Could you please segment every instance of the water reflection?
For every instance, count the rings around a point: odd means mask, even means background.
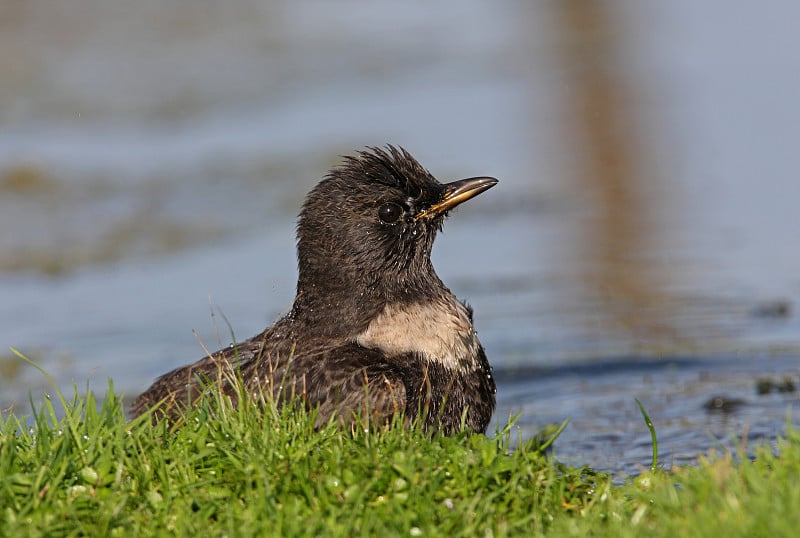
[[[651,101],[644,94],[646,86],[632,84],[625,66],[626,57],[619,53],[636,47],[635,39],[621,17],[625,10],[617,10],[607,2],[587,2],[572,0],[553,4],[561,38],[557,52],[565,70],[565,122],[568,126],[564,142],[568,151],[579,164],[575,188],[590,206],[587,217],[580,222],[580,241],[574,245],[580,249],[577,287],[587,287],[587,305],[596,300],[613,305],[636,305],[636,308],[608,308],[602,318],[605,331],[625,334],[624,338],[657,346],[666,342],[676,344],[685,338],[675,321],[679,319],[672,307],[676,303],[665,300],[668,284],[665,280],[676,275],[648,259],[648,253],[661,251],[659,231],[653,217],[661,211],[675,211],[662,205],[657,212],[652,206],[664,203],[664,199],[656,200],[648,185],[661,179],[648,156],[649,148],[645,144],[647,123],[640,113],[640,103]],[[647,10],[646,6],[628,5],[629,10]]]
[[[523,410],[525,432],[572,416],[561,450],[574,446],[575,462],[618,450],[626,462],[625,447],[647,439],[632,397],[653,396],[646,404],[655,420],[667,420],[676,453],[692,453],[710,446],[702,428],[724,429],[702,407],[715,394],[751,402],[735,415],[768,436],[781,428],[788,392],[752,398],[754,372],[794,375],[800,343],[800,291],[796,201],[800,196],[795,163],[800,87],[794,64],[800,3],[785,2],[775,10],[687,0],[645,6],[635,2],[406,3],[400,12],[382,4],[231,1],[198,8],[193,0],[136,3],[78,0],[69,6],[34,0],[4,2],[0,11],[0,347],[16,346],[40,360],[68,391],[73,378],[102,392],[109,376],[128,394],[144,389],[157,374],[202,355],[192,330],[205,342],[217,342],[207,302],[220,306],[241,338],[257,333],[290,304],[295,283],[293,221],[305,193],[342,152],[388,142],[404,145],[442,180],[485,174],[501,178],[498,188],[448,221],[433,258],[445,282],[475,307],[476,325],[501,379],[504,371],[534,372],[518,380],[507,375],[499,393],[502,412]],[[24,408],[29,388],[40,394],[43,381],[9,354],[0,352],[0,408],[14,401]],[[680,356],[701,361],[703,371],[679,360]],[[741,35],[754,35],[744,48]]]

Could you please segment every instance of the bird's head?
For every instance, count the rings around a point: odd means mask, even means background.
[[[309,194],[302,209],[298,225],[298,252],[300,276],[297,293],[312,292],[311,288],[325,287],[333,296],[376,296],[384,300],[402,300],[406,297],[434,293],[441,284],[430,262],[430,254],[435,237],[450,209],[495,185],[498,180],[488,177],[479,177],[441,184],[404,149],[389,146],[385,149],[372,148],[345,159],[344,163],[330,172]]]

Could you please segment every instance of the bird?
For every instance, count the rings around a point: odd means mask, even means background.
[[[310,191],[303,204],[297,223],[298,282],[291,310],[260,334],[212,353],[193,363],[165,373],[133,401],[131,414],[136,417],[152,409],[152,420],[179,420],[209,389],[221,391],[236,403],[241,394],[267,394],[280,406],[296,402],[316,411],[315,427],[320,428],[331,420],[352,428],[386,424],[398,416],[409,423],[417,420],[426,430],[451,435],[462,430],[484,434],[495,409],[496,389],[492,370],[473,324],[473,309],[454,295],[437,274],[430,258],[434,240],[450,210],[499,183],[493,177],[475,177],[442,184],[401,146],[368,147],[345,157]],[[247,391],[236,391],[237,379]]]

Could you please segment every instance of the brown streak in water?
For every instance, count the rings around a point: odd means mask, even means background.
[[[662,291],[666,276],[650,263],[636,257],[652,249],[658,240],[652,225],[652,198],[645,195],[641,181],[654,173],[648,169],[647,156],[636,132],[646,127],[636,110],[642,88],[631,88],[624,76],[624,65],[618,52],[634,45],[622,21],[614,20],[615,12],[605,2],[566,0],[555,4],[556,18],[563,41],[561,61],[566,64],[568,73],[567,104],[571,122],[569,150],[583,162],[579,190],[589,194],[595,215],[582,223],[582,276],[590,294],[621,308],[610,308],[603,316],[607,331],[622,331],[635,341],[668,343],[680,339],[679,330],[672,322],[676,317]]]

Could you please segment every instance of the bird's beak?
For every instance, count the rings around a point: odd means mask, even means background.
[[[416,220],[438,216],[460,204],[489,189],[498,183],[497,179],[490,177],[474,177],[445,184],[443,193],[440,201],[417,214],[413,219]]]

